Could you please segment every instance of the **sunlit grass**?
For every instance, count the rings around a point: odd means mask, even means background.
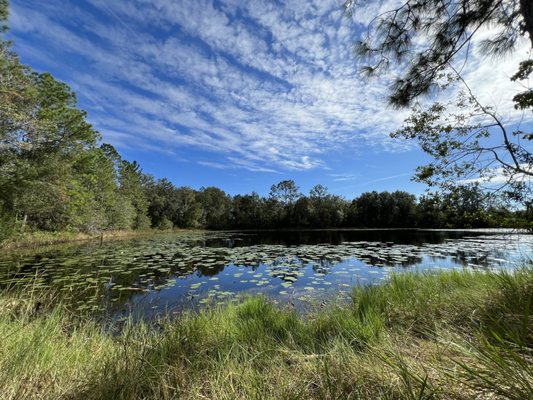
[[[451,272],[421,275],[404,274],[394,276],[386,285],[354,288],[352,304],[344,307],[327,307],[303,316],[288,308],[281,308],[260,297],[249,298],[241,303],[183,315],[177,319],[150,324],[128,321],[113,331],[91,320],[82,320],[69,314],[61,305],[36,307],[37,303],[52,301],[19,294],[5,293],[0,298],[0,397],[7,399],[57,398],[74,399],[201,399],[345,399],[349,398],[424,399],[531,398],[533,394],[531,297],[533,292],[533,270],[529,267],[512,272],[497,273]]]

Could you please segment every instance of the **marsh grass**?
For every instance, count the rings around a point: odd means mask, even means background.
[[[147,229],[145,230],[125,230],[107,231],[92,233],[61,231],[56,232],[44,231],[30,231],[17,233],[10,237],[0,241],[0,249],[6,251],[24,248],[31,248],[71,243],[90,241],[107,241],[125,239],[148,237],[160,234],[168,234],[169,231],[164,231],[156,229]],[[190,232],[190,230],[173,229],[172,232],[177,233],[183,233]]]
[[[72,399],[418,399],[463,399],[494,398],[524,399],[533,397],[531,298],[533,281],[533,273],[530,267],[511,272],[492,273],[458,272],[395,275],[386,285],[354,288],[352,304],[342,307],[330,306],[303,316],[288,308],[278,307],[261,297],[249,298],[240,303],[182,315],[178,319],[144,323],[126,321],[116,333],[98,322],[73,316],[60,304],[37,309],[34,304],[47,299],[7,292],[0,297],[0,397],[4,399],[28,399],[49,398]]]

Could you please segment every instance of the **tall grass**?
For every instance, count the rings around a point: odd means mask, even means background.
[[[47,231],[30,231],[15,233],[10,236],[0,237],[0,249],[7,251],[23,248],[30,248],[88,241],[106,241],[122,239],[129,239],[139,237],[139,238],[168,233],[168,231],[163,231],[155,229],[147,229],[145,230],[125,230],[105,231],[92,233],[61,231],[57,232]],[[173,232],[187,232],[187,230],[179,230],[177,229]]]
[[[240,304],[215,308],[154,324],[128,322],[115,334],[91,320],[82,320],[71,315],[61,305],[37,311],[33,300],[8,292],[0,297],[0,398],[5,399],[237,399],[464,399],[497,398],[522,399],[533,398],[531,295],[533,284],[532,268],[524,268],[514,272],[492,273],[458,272],[418,275],[405,274],[395,276],[386,285],[354,288],[352,304],[344,307],[332,307],[302,316],[287,308],[278,308],[262,297],[249,298]]]

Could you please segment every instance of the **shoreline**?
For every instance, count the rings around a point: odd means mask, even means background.
[[[151,230],[134,231],[136,230],[118,231],[108,231],[93,235],[85,233],[63,232],[35,232],[24,234],[19,238],[8,240],[4,244],[0,244],[0,250],[7,251],[12,251],[20,249],[32,249],[54,245],[82,243],[96,241],[103,241],[105,242],[117,240],[123,240],[153,236],[194,232],[205,232],[202,230],[182,229],[168,230],[164,230],[149,229]]]
[[[531,234],[532,232],[526,229],[516,228],[444,228],[440,229],[434,228],[282,228],[280,229],[226,229],[220,230],[198,229],[183,229],[163,230],[151,229],[138,231],[134,230],[112,231],[106,231],[96,234],[69,232],[31,232],[22,234],[17,238],[11,239],[0,245],[0,250],[5,251],[12,251],[20,249],[34,249],[48,246],[66,244],[74,244],[101,240],[106,241],[123,240],[153,236],[187,233],[203,233],[212,232],[243,233],[245,234],[263,232],[278,232],[282,233],[289,232],[342,232],[389,231],[434,232],[463,232],[497,234]]]

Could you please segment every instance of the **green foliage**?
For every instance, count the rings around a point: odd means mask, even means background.
[[[180,228],[196,228],[202,226],[202,217],[206,222],[208,217],[210,222],[221,216],[217,214],[218,210],[214,210],[211,203],[210,211],[204,210],[199,200],[201,196],[195,191],[188,187],[183,187],[177,188],[171,182],[166,179],[155,181],[151,177],[146,180],[144,187],[144,192],[148,202],[147,213],[153,227],[158,227],[164,219],[171,221],[174,226]],[[208,205],[207,199],[205,204]]]
[[[402,191],[397,191],[392,193],[386,192],[379,193],[374,191],[361,194],[358,198],[353,200],[349,213],[351,224],[364,227],[413,227],[417,226],[416,199],[414,196]]]
[[[529,109],[533,110],[533,89],[529,89],[516,95],[513,99],[515,103],[515,108],[524,110]],[[532,59],[521,62],[520,64],[518,72],[510,78],[514,81],[522,81],[527,80],[533,71],[533,61]],[[524,138],[529,140],[533,140],[533,133],[524,133]]]
[[[2,202],[0,205],[0,243],[4,242],[12,236],[13,236],[16,230],[16,224],[15,220],[12,215],[4,210]]]
[[[252,194],[246,195],[237,195],[233,197],[232,202],[229,219],[230,226],[246,229],[261,227],[267,226],[264,215],[266,211],[265,202],[257,193],[252,192]]]
[[[201,205],[197,202],[196,192],[192,189],[188,187],[181,187],[175,190],[176,202],[176,220],[174,221],[175,225],[181,228],[196,228],[201,226],[200,221],[202,214],[202,210]]]
[[[490,34],[483,40],[483,50],[488,55],[500,55],[510,52],[521,36],[528,34],[533,45],[533,12],[527,2],[504,2],[497,0],[475,1],[463,0],[450,2],[435,0],[408,0],[393,8],[380,13],[371,21],[366,34],[356,45],[356,54],[370,63],[363,70],[371,74],[386,72],[394,64],[404,66],[402,73],[394,82],[389,99],[390,104],[402,107],[411,105],[416,98],[431,91],[453,63],[467,56],[471,41],[482,28],[491,27]],[[347,0],[344,5],[349,16],[367,12],[369,0]]]
[[[200,205],[202,210],[202,214],[200,218],[200,225],[212,229],[220,229],[227,226],[231,205],[231,199],[224,191],[215,187],[210,187],[206,188],[201,188],[197,195],[197,200]]]
[[[159,222],[156,228],[160,230],[169,230],[173,229],[174,225],[173,225],[172,221],[171,221],[165,217],[163,217]]]
[[[310,225],[316,227],[333,227],[340,226],[346,221],[347,209],[347,204],[345,199],[339,196],[329,194],[327,188],[320,184],[313,187],[310,192],[309,201],[309,214]]]
[[[133,215],[131,227],[134,229],[144,229],[147,225],[148,202],[145,195],[143,185],[144,179],[144,175],[138,163],[135,161],[131,163],[125,160],[122,160],[119,165],[118,173],[119,177],[119,195],[123,198],[128,200],[133,208]]]
[[[7,31],[8,29],[7,23],[8,15],[8,0],[0,0],[0,34]]]
[[[77,108],[76,95],[67,85],[54,79],[50,74],[33,72],[29,67],[22,65],[8,43],[0,39],[0,145],[0,198],[3,218],[10,222],[3,223],[17,228],[3,230],[11,235],[27,229],[57,231],[78,231],[91,233],[113,229],[143,229],[151,225],[147,216],[148,204],[144,189],[146,178],[137,163],[123,160],[115,149],[109,145],[96,146],[101,137],[87,121],[85,112]],[[0,1],[0,22],[7,21],[7,0]]]
[[[391,135],[396,138],[403,138],[417,141],[420,146],[433,160],[430,164],[418,167],[415,179],[431,186],[437,186],[447,190],[455,190],[459,186],[475,182],[484,185],[485,189],[505,200],[522,203],[526,202],[532,195],[531,179],[533,168],[533,156],[522,143],[523,132],[508,132],[499,118],[491,108],[481,105],[473,95],[461,92],[455,101],[445,105],[437,103],[425,109],[414,107],[411,116],[407,118],[403,127]],[[499,130],[501,142],[495,141],[495,129]],[[487,118],[479,120],[480,114]],[[447,110],[454,109],[453,113]]]
[[[276,200],[284,205],[292,205],[301,195],[298,187],[293,180],[284,180],[275,185],[271,185],[270,196],[271,198]]]
[[[499,116],[494,108],[482,105],[461,75],[461,71],[469,61],[470,49],[476,38],[485,32],[481,50],[484,55],[503,55],[511,51],[523,35],[529,36],[533,48],[533,3],[529,1],[506,2],[497,0],[444,2],[436,0],[408,0],[397,5],[393,3],[390,10],[383,10],[372,19],[357,46],[356,54],[370,64],[362,70],[373,74],[385,73],[391,66],[400,71],[391,88],[388,102],[399,107],[415,106],[403,128],[392,134],[393,137],[416,140],[422,149],[435,161],[418,169],[416,179],[431,185],[439,186],[447,190],[457,183],[476,181],[482,183],[495,194],[511,201],[523,203],[532,197],[533,158],[530,148],[524,145],[522,139],[533,139],[532,132],[512,131],[504,122],[507,118]],[[521,62],[512,80],[519,81],[527,90],[514,96],[516,109],[533,109],[533,92],[528,86],[527,80],[532,70],[532,59]],[[445,105],[438,102],[427,108],[421,107],[416,101],[420,96],[448,89],[456,92],[459,85],[464,90],[455,101]],[[344,5],[349,15],[368,12],[368,0],[347,0]],[[459,71],[456,65],[462,65]]]

